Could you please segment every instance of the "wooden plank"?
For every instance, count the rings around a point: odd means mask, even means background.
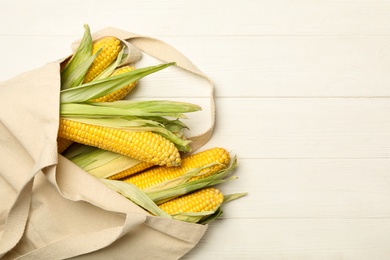
[[[47,0],[29,1],[16,0],[12,1],[2,1],[0,8],[7,11],[0,16],[1,32],[6,35],[75,35],[80,29],[80,23],[87,22],[96,30],[109,26],[113,26],[148,34],[157,35],[300,35],[389,35],[390,31],[387,25],[390,21],[388,14],[390,10],[389,1],[378,1],[358,0],[334,1],[330,0],[314,1],[303,0],[291,2],[285,0],[273,1],[262,1],[244,0],[239,2],[231,1],[167,1],[162,5],[157,0],[140,1],[136,3],[131,3],[125,0],[115,0],[109,5],[98,2],[81,1],[71,0],[59,3]]]
[[[198,245],[183,258],[188,260],[207,259],[287,259],[381,259],[388,259],[390,255],[388,244],[390,237],[390,219],[384,219],[260,219],[225,219],[210,224],[208,231]]]
[[[243,158],[294,158],[298,159],[307,158],[389,158],[390,124],[389,118],[390,109],[388,99],[377,99],[369,98],[365,99],[345,98],[328,99],[320,98],[290,98],[266,99],[250,98],[244,99],[224,98],[217,100],[217,123],[214,135],[209,145],[214,146],[221,145],[233,150]]]
[[[213,135],[206,147],[222,146],[247,159],[368,159],[389,158],[390,134],[390,120],[390,104],[386,98],[244,98],[217,98],[216,103],[217,118]],[[202,107],[203,111],[187,114],[189,118],[183,120],[191,130],[186,131],[186,136],[193,136],[205,132],[211,125],[211,120],[209,98],[189,98],[184,96],[180,98],[168,98],[172,100],[194,103]]]
[[[388,74],[390,67],[390,37],[384,37],[224,37],[162,37],[161,39],[172,45],[191,60],[216,83],[216,96],[222,97],[390,97],[390,78]],[[42,36],[0,36],[0,55],[6,62],[0,64],[0,82],[25,71],[41,66],[46,63],[65,57],[71,53],[70,44],[78,37]],[[141,94],[145,97],[180,97],[184,95],[196,97],[207,97],[210,92],[206,81],[174,68],[170,68],[141,80],[139,85],[143,90]],[[157,64],[161,62],[144,54],[143,60],[135,65],[139,67]]]
[[[234,173],[238,179],[218,186],[225,195],[240,192],[248,192],[247,196],[223,205],[224,212],[223,219],[281,219],[312,218],[319,219],[323,218],[342,219],[354,218],[358,219],[371,218],[375,219],[390,218],[390,159],[385,159],[250,159],[242,159],[238,153],[238,167]]]
[[[390,96],[390,78],[388,74],[390,67],[390,37],[310,37],[282,36],[280,37],[196,37],[189,39],[185,37],[164,37],[163,39],[184,53],[207,74],[215,81],[217,88],[217,96],[223,97],[355,97]],[[177,86],[184,85],[186,78],[176,80]]]

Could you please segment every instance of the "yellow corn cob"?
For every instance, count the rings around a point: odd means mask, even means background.
[[[189,212],[193,212],[214,211],[219,208],[222,203],[223,203],[224,197],[220,190],[212,187],[210,188],[205,188],[182,196],[171,200],[161,204],[159,206],[162,210],[171,215],[180,213]]]
[[[122,99],[136,86],[137,82],[134,82],[118,90],[99,98],[91,100],[93,102],[112,102],[117,101]],[[58,149],[58,153],[61,153],[65,151],[73,142],[69,140],[62,138],[57,138]],[[113,76],[121,74],[135,69],[135,67],[131,66],[125,66],[123,67],[118,69],[113,72],[110,76]]]
[[[90,82],[96,77],[114,61],[117,57],[121,49],[121,44],[120,40],[115,37],[109,36],[102,38],[93,43],[93,47],[92,52],[94,54],[101,49],[101,51],[95,59],[86,74],[84,79],[84,83]]]
[[[134,132],[112,128],[92,125],[78,122],[62,118],[60,118],[60,122],[58,136],[76,142],[96,147],[128,156],[138,160],[143,161],[157,165],[178,166],[181,161],[180,155],[174,144],[160,135],[152,132]]]
[[[111,102],[123,99],[132,89],[136,86],[137,82],[134,82],[117,90],[109,94],[99,98],[91,100],[93,102]],[[118,69],[113,72],[110,76],[110,77],[134,70],[135,70],[135,67],[131,66],[125,66],[123,67]]]
[[[57,147],[58,153],[62,153],[63,152],[72,145],[73,141],[71,140],[66,139],[58,137],[57,138]]]
[[[122,179],[129,176],[140,172],[153,166],[155,165],[150,163],[145,162],[141,162],[128,169],[124,170],[109,177],[107,179],[113,180],[117,180]]]
[[[176,178],[184,174],[193,169],[208,165],[212,163],[220,163],[208,168],[203,169],[200,173],[205,173],[200,176],[191,177],[190,181],[197,179],[206,177],[211,175],[220,170],[225,168],[230,162],[230,157],[229,153],[225,149],[217,147],[200,152],[189,156],[182,159],[180,167],[154,167],[150,169],[124,179],[125,182],[131,183],[135,185],[141,189],[145,189],[156,185],[162,182]]]

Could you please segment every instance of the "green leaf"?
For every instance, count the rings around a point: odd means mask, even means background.
[[[94,150],[95,148],[96,147],[88,146],[83,144],[77,143],[73,143],[67,150],[62,153],[66,158],[71,159],[80,155],[80,154],[87,153]]]
[[[138,80],[150,74],[161,70],[175,64],[174,62],[171,63],[166,63],[154,66],[150,66],[145,68],[141,68],[118,75],[99,80],[89,82],[76,87],[71,88],[60,91],[60,103],[80,102],[84,102],[104,96],[113,92]]]
[[[150,212],[155,215],[167,218],[173,218],[165,212],[154,203],[143,191],[133,184],[121,181],[112,180],[104,179],[98,179],[109,187],[114,190],[121,194],[125,197],[132,201],[139,206]]]
[[[64,68],[61,73],[61,84],[62,86],[64,82],[69,82],[71,76],[75,71],[76,70],[78,70],[79,65],[82,64],[88,59],[92,56],[92,38],[90,33],[90,29],[88,25],[84,25],[85,30],[84,33],[83,37],[76,51],[73,55],[70,60]],[[71,83],[67,83],[67,86],[74,86],[73,82],[70,82]],[[75,78],[74,76],[71,78]]]
[[[225,203],[229,202],[233,200],[235,200],[242,197],[246,196],[249,193],[245,192],[241,192],[243,193],[236,193],[232,194],[224,195],[224,199],[223,203]]]
[[[105,150],[94,147],[78,144],[70,148],[63,155],[84,170],[94,176],[100,178],[107,178],[115,174],[130,168],[140,163],[140,161],[126,156]]]
[[[221,207],[219,207],[214,213],[208,216],[203,218],[199,221],[198,220],[198,224],[204,224],[202,225],[208,224],[213,221],[219,218],[223,213],[223,211]]]
[[[167,180],[165,181],[148,188],[144,189],[145,193],[157,192],[171,188],[177,187],[177,185],[180,185],[185,183],[193,177],[201,175],[207,173],[201,173],[202,170],[209,168],[218,164],[220,163],[214,162],[216,163],[211,163],[207,165],[200,167],[194,168],[182,175],[173,179]]]
[[[227,168],[220,171],[210,176],[200,179],[184,183],[177,184],[176,186],[172,187],[158,189],[151,191],[145,191],[146,194],[154,201],[158,204],[165,202],[169,200],[180,196],[199,189],[216,185],[225,182],[227,182],[238,178],[236,176],[232,176],[228,177],[229,174],[236,168],[237,164],[237,159],[238,158],[234,157],[231,164]]]
[[[133,116],[164,116],[176,118],[186,118],[185,113],[196,112],[201,110],[201,107],[192,103],[175,101],[167,100],[147,100],[143,101],[139,100],[121,100],[113,102],[104,102],[90,103],[97,107],[101,107],[118,108],[131,111]]]
[[[94,81],[106,78],[110,75],[111,75],[118,65],[122,62],[124,51],[125,48],[121,48],[123,49],[119,52],[116,60],[96,77],[91,81]]]
[[[163,100],[142,101],[130,100],[120,100],[113,102],[104,102],[72,103],[62,103],[60,109],[60,115],[63,116],[94,117],[112,117],[135,116],[141,117],[156,116],[164,116],[178,118],[186,118],[185,113],[194,112],[202,109],[197,105],[184,102],[179,102]]]
[[[77,66],[74,70],[70,72],[69,76],[66,78],[62,78],[61,84],[61,88],[64,89],[72,88],[79,85],[83,82],[84,78],[85,75],[98,54],[100,53],[100,49],[98,52],[91,56],[87,58]]]
[[[158,126],[162,126],[160,123],[149,120],[143,119],[136,117],[130,117],[132,116],[124,117],[103,118],[97,117],[83,117],[61,116],[64,118],[75,121],[87,124],[95,125],[99,126],[115,128],[124,130],[135,131],[149,131],[151,127]]]
[[[193,223],[197,223],[204,218],[212,215],[216,212],[214,211],[203,211],[201,212],[185,212],[174,214],[172,214],[172,218],[176,220],[178,220]]]
[[[171,120],[161,116],[150,116],[146,117],[141,117],[139,118],[144,118],[150,120],[161,123],[166,128],[170,131],[176,134],[176,133],[180,133],[185,129],[189,129],[187,125],[186,125],[181,121],[179,119],[175,119]]]

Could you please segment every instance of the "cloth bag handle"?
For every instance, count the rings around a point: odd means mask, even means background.
[[[214,129],[215,117],[214,83],[187,58],[173,47],[162,41],[154,38],[143,36],[114,28],[107,28],[92,34],[92,37],[96,39],[108,35],[115,36],[123,40],[128,47],[132,48],[131,44],[148,54],[164,62],[176,62],[177,66],[191,73],[202,77],[207,80],[210,86],[211,126],[203,133],[196,136],[188,137],[191,141],[191,147],[194,152],[208,142],[212,135]],[[130,221],[127,217],[122,226],[112,230],[98,231],[97,233],[105,232],[106,236],[99,236],[100,238],[92,248],[86,248],[82,241],[94,239],[93,234],[89,234],[58,241],[43,248],[39,248],[25,255],[20,257],[20,259],[35,259],[38,257],[41,259],[51,259],[54,254],[54,259],[58,259],[70,257],[91,252],[108,245],[117,239],[134,226],[134,222]],[[53,165],[53,159],[37,169],[27,177],[25,183],[21,188],[14,203],[9,212],[3,233],[0,239],[0,258],[2,257],[16,245],[23,235],[28,217],[31,201],[32,188],[34,180],[34,176],[46,167]],[[129,55],[129,59],[138,59],[136,51],[134,55]],[[71,245],[73,251],[70,253],[65,250]],[[72,46],[79,45],[76,41]]]

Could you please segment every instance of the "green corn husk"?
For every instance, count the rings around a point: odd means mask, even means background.
[[[62,78],[61,83],[61,88],[63,89],[67,89],[78,86],[83,80],[86,73],[96,57],[99,53],[99,51],[93,55],[89,57],[83,62],[71,73],[70,74],[68,78]]]
[[[88,25],[84,25],[85,31],[82,39],[78,48],[70,60],[61,73],[61,89],[65,90],[73,87],[78,86],[82,83],[87,72],[90,67],[95,59],[101,51],[101,49],[92,55],[93,43],[92,39]],[[108,77],[116,68],[123,60],[127,55],[124,54],[125,48],[124,46],[119,53],[117,59],[107,68],[97,76],[94,80],[103,79]]]
[[[173,218],[165,212],[154,203],[144,192],[134,185],[132,184],[121,181],[104,179],[100,179],[101,183],[102,182],[112,189],[116,191],[136,204],[149,212],[157,216],[168,218]]]
[[[70,160],[84,170],[90,174],[98,178],[107,178],[113,175],[122,171],[130,168],[141,162],[141,161],[119,154],[105,150],[94,147],[89,146],[75,143],[71,147],[67,149],[63,156]]]
[[[61,104],[60,111],[60,116],[71,117],[98,118],[110,117],[108,118],[116,117],[120,117],[120,118],[128,116],[139,117],[153,117],[158,116],[162,117],[187,118],[184,113],[196,112],[201,110],[200,106],[190,103],[173,101],[163,100],[149,100],[145,101],[131,100],[118,100],[120,101],[108,102],[98,102],[76,103],[65,103]]]
[[[224,200],[223,203],[226,203],[237,199],[247,195],[249,193],[245,192],[241,192],[243,193],[239,193],[229,194],[224,196]]]
[[[183,137],[185,128],[186,129],[189,129],[185,124],[178,119],[171,120],[163,117],[159,117],[155,116],[156,117],[151,116],[149,117],[140,117],[142,120],[142,118],[151,120],[155,122],[157,122],[164,126],[165,128],[179,137]]]
[[[111,64],[103,71],[96,77],[91,81],[95,81],[99,80],[104,79],[110,76],[121,63],[125,57],[124,52],[125,48],[122,48],[120,52],[119,52],[116,60]]]
[[[144,190],[144,191],[156,204],[160,204],[188,193],[199,189],[212,186],[233,180],[238,178],[235,176],[227,176],[237,167],[237,159],[238,158],[234,157],[230,165],[226,168],[210,176],[196,180],[188,182],[188,180],[199,173],[202,169],[195,169],[177,178],[170,180],[166,181],[155,186]]]
[[[186,212],[174,214],[171,215],[173,219],[187,222],[194,223],[199,223],[202,219],[207,218],[213,215],[217,211],[204,211],[200,212]]]
[[[90,32],[89,26],[84,24],[85,31],[81,42],[78,48],[74,54],[64,68],[61,73],[61,88],[66,89],[71,88],[77,86],[82,83],[85,74],[89,68],[93,61],[97,55],[92,55],[92,38]]]
[[[214,213],[204,217],[200,219],[197,223],[200,224],[204,224],[202,225],[208,224],[222,216],[223,212],[222,206],[220,206]]]
[[[175,63],[171,62],[158,65],[141,68],[114,76],[82,84],[76,87],[61,90],[60,95],[60,101],[62,104],[67,103],[77,103],[86,102],[90,100],[102,97],[111,93],[140,79],[150,74],[154,73],[170,66],[175,65]]]

